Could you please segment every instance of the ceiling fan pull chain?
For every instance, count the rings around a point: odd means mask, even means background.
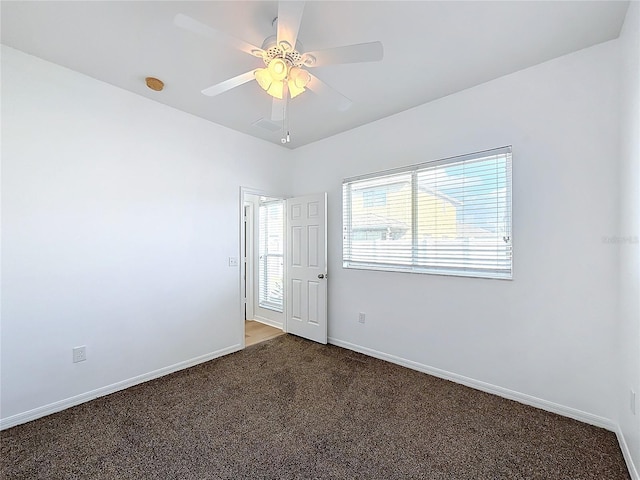
[[[289,111],[288,106],[289,108],[289,95],[285,93],[283,101],[283,111],[282,126],[283,136],[281,139],[282,144],[290,143],[290,131]]]
[[[282,118],[282,128],[283,136],[281,139],[281,143],[284,144],[287,142],[285,135],[286,129],[286,99],[283,103],[282,107],[283,111]]]
[[[290,100],[290,96],[288,94],[285,101],[285,118],[287,125],[287,129],[286,127],[287,133],[286,138],[288,144],[290,141],[290,137],[289,133],[290,127],[290,120],[289,116],[290,116],[289,104]]]
[[[290,95],[287,95],[285,103],[285,118],[287,125],[287,132],[286,137],[287,143],[290,143],[290,133],[289,135],[290,127],[290,108],[289,110],[291,98]]]

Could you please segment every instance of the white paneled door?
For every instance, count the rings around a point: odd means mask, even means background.
[[[286,301],[286,328],[288,332],[323,344],[327,344],[327,298],[326,207],[327,197],[326,193],[286,199],[287,223],[287,255],[285,276],[287,280]]]

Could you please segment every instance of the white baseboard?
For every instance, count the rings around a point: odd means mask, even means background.
[[[618,425],[609,419],[558,404],[522,393],[460,375],[389,354],[371,349],[330,337],[328,340],[330,344],[345,348],[412,369],[461,384],[466,386],[525,404],[580,421],[615,432]]]
[[[632,456],[625,438],[621,428],[617,425],[615,432],[622,452],[630,474],[632,480],[640,480],[640,476],[639,472],[634,463]]]
[[[238,344],[207,354],[125,380],[40,407],[5,418],[0,419],[0,430],[10,428],[83,403],[136,385],[180,370],[185,369],[234,352],[241,350],[242,346]]]
[[[283,330],[283,322],[279,322],[263,317],[255,315],[253,321],[264,324]]]

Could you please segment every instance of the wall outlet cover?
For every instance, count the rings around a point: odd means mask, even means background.
[[[86,356],[86,346],[80,346],[78,347],[74,347],[72,350],[72,357],[73,363],[77,363],[79,362],[86,361],[87,357]]]

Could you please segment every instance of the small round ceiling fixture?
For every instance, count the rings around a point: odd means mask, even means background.
[[[162,91],[164,87],[164,83],[160,80],[156,78],[152,77],[146,77],[145,80],[147,87],[155,91]]]

